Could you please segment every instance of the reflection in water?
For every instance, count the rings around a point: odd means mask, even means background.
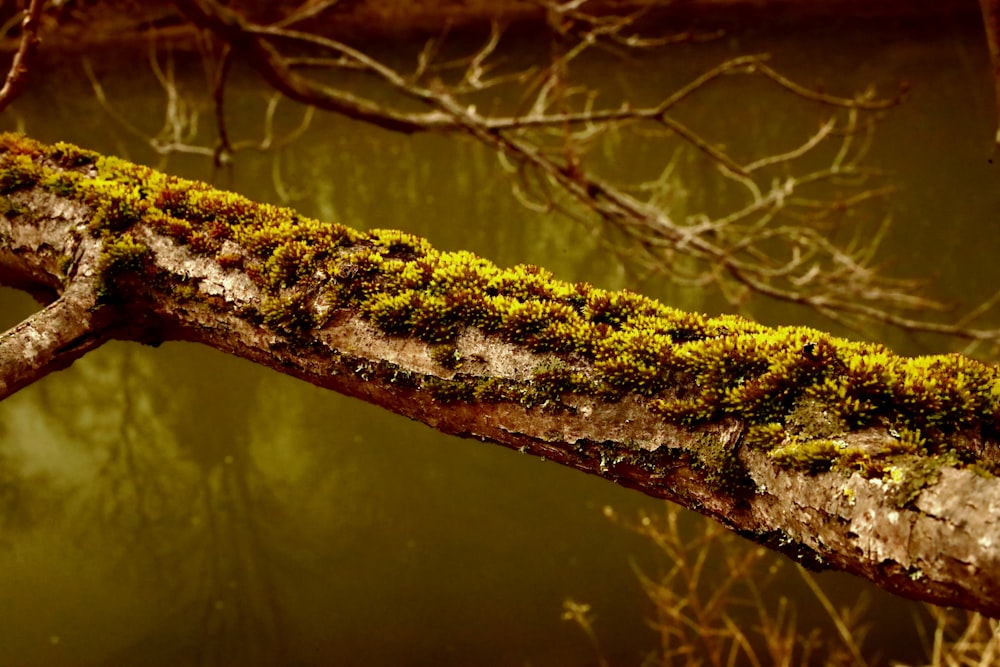
[[[220,383],[196,394],[172,391],[186,380],[176,367],[137,363],[137,355],[126,350],[104,389],[117,405],[100,411],[103,416],[120,414],[117,432],[103,444],[102,461],[89,496],[83,502],[83,510],[98,513],[97,517],[83,517],[82,525],[105,527],[105,543],[119,546],[117,571],[149,567],[134,574],[170,594],[164,602],[171,613],[127,652],[137,660],[148,652],[145,643],[158,640],[162,626],[175,628],[182,640],[168,652],[159,651],[165,663],[273,665],[285,656],[268,547],[283,543],[261,537],[260,530],[285,524],[270,500],[266,480],[256,467],[248,447],[249,423],[245,416],[254,402],[254,378],[230,372],[230,378],[242,391],[234,392]],[[213,420],[208,428],[191,420],[193,397],[213,401]]]
[[[0,625],[0,662],[13,665],[79,664],[80,655],[90,655],[92,664],[194,665],[321,664],[335,655],[372,655],[371,664],[399,664],[417,646],[424,656],[441,653],[442,664],[461,664],[484,645],[499,658],[523,654],[525,646],[586,653],[568,629],[560,640],[532,625],[547,618],[557,627],[562,594],[603,572],[595,590],[627,584],[604,599],[637,595],[625,557],[608,569],[602,564],[620,548],[639,553],[636,539],[614,540],[612,527],[581,539],[568,507],[582,507],[590,479],[568,471],[572,482],[547,488],[546,468],[522,469],[524,457],[493,448],[452,442],[427,429],[234,359],[190,345],[169,344],[155,350],[116,343],[4,403],[4,456],[24,464],[11,471],[19,489],[30,487],[39,508],[18,513],[22,525],[2,527],[8,549],[0,550],[0,594],[20,612]],[[638,609],[621,620],[634,627],[622,636],[647,635]],[[493,496],[468,507],[457,499],[474,497],[474,488]],[[43,585],[24,572],[46,572]],[[42,623],[24,610],[35,610],[49,619]],[[553,568],[564,570],[565,576],[552,581]],[[610,486],[611,496],[632,496]],[[370,435],[381,420],[381,436]],[[540,546],[539,531],[551,540]]]
[[[658,568],[648,543],[605,521],[600,508],[612,504],[622,516],[658,512],[659,503],[593,479],[490,446],[455,440],[375,409],[196,346],[169,343],[157,349],[113,343],[0,404],[0,664],[6,665],[494,664],[596,664],[589,642],[559,618],[567,598],[591,606],[594,632],[611,664],[636,664],[655,639],[643,622],[652,614],[628,561],[653,574]],[[975,137],[990,139],[991,112],[976,101],[984,54],[970,51],[979,29],[878,26],[868,31],[852,29],[791,35],[738,32],[716,45],[683,48],[680,67],[698,69],[741,51],[773,50],[777,63],[803,81],[856,83],[857,72],[889,89],[905,78],[914,82],[913,101],[881,126],[889,138],[872,153],[905,187],[893,201],[899,227],[885,248],[908,259],[907,276],[933,265],[948,292],[976,299],[999,281],[993,236],[982,234],[1000,211],[994,171],[989,171]],[[636,288],[679,305],[713,311],[719,306],[699,293],[649,281],[609,256],[598,237],[569,222],[525,211],[512,199],[495,159],[472,145],[438,137],[400,138],[326,116],[316,118],[305,140],[269,156],[240,155],[228,184],[259,200],[288,198],[305,213],[364,227],[398,227],[430,237],[439,248],[473,250],[501,264],[531,262],[547,266],[561,278]],[[64,140],[151,161],[147,147],[119,134],[96,109],[85,77],[68,63],[63,82],[53,76],[17,105],[31,132],[44,141]],[[144,65],[136,72],[119,70],[102,79],[108,95],[138,125],[163,116],[161,90]],[[893,618],[872,628],[873,643],[895,658],[917,648],[909,629],[911,606],[875,595],[873,618]],[[787,120],[777,107],[747,93],[738,119],[719,100],[694,111],[722,124],[753,124],[759,137],[780,132]],[[669,195],[679,211],[701,208],[715,196],[692,177]],[[28,298],[0,289],[0,327],[10,326],[35,308]],[[169,170],[199,179],[212,176],[207,163],[174,156]],[[769,322],[820,324],[781,306],[759,314]],[[860,586],[835,577],[835,604],[851,604]],[[263,106],[260,90],[241,80],[230,109],[250,99]],[[252,134],[261,116],[234,118],[233,131]],[[622,168],[639,169],[651,159],[637,148]],[[781,581],[782,593],[807,599],[800,583]],[[902,351],[922,350],[912,339],[890,340]],[[666,60],[661,75],[686,79]],[[286,121],[294,128],[302,116],[294,110]],[[677,170],[695,170],[679,156]],[[803,607],[803,628],[815,612]]]
[[[253,376],[240,379],[238,366],[226,375],[247,393],[225,392],[222,380],[210,392],[171,392],[184,378],[177,366],[155,363],[123,345],[117,355],[104,357],[105,364],[81,366],[76,381],[44,382],[35,396],[36,417],[54,442],[71,444],[76,450],[74,470],[66,468],[65,452],[55,452],[42,463],[36,450],[32,458],[63,479],[58,513],[36,518],[63,525],[69,541],[85,551],[99,552],[102,564],[120,583],[131,582],[145,598],[155,621],[107,664],[150,663],[149,654],[159,655],[163,664],[275,664],[285,653],[273,579],[276,559],[268,550],[289,542],[261,537],[262,528],[286,526],[248,447],[250,425],[246,415],[255,400]],[[192,400],[215,398],[214,420],[197,424],[191,421]],[[164,629],[176,640],[151,652],[152,645],[162,642]],[[39,442],[11,432],[14,442]]]

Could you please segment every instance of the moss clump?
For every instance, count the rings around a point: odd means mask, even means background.
[[[421,388],[430,392],[434,399],[442,403],[471,402],[475,400],[475,388],[469,383],[459,379],[455,380],[444,379],[433,376],[428,376],[422,380]]]
[[[64,169],[71,170],[76,170],[95,165],[101,157],[99,153],[81,148],[77,146],[63,142],[56,142],[49,153],[49,157],[55,161],[58,165]]]
[[[31,155],[10,153],[4,157],[4,167],[0,172],[0,194],[5,194],[33,186],[43,178],[44,172],[43,168],[36,164]]]
[[[242,254],[238,253],[232,253],[220,252],[215,257],[216,262],[224,269],[238,269],[244,267],[244,258]]]
[[[58,196],[65,197],[69,197],[74,194],[77,186],[77,179],[72,175],[65,172],[53,172],[45,175],[40,181],[40,185],[47,190]]]
[[[300,293],[292,293],[282,296],[266,297],[260,307],[259,311],[263,324],[272,329],[292,336],[296,336],[314,327],[316,322],[307,295]]]
[[[120,289],[119,281],[123,276],[136,275],[144,272],[150,252],[148,247],[134,238],[130,233],[126,233],[104,245],[98,265],[99,278],[98,297],[100,302],[104,303],[117,302]]]
[[[0,215],[7,217],[13,217],[25,214],[27,210],[24,206],[14,201],[9,197],[0,195]]]
[[[395,229],[373,229],[366,233],[366,239],[371,245],[385,250],[385,257],[410,261],[423,257],[433,250],[428,241],[422,238]]]
[[[673,341],[668,334],[659,332],[654,328],[625,328],[608,331],[606,335],[595,340],[591,349],[594,359],[595,368],[609,387],[617,391],[638,393],[645,396],[655,396],[664,390],[671,382],[677,366]],[[608,324],[602,323],[597,326],[598,331]]]
[[[884,477],[890,484],[890,502],[897,507],[904,507],[916,499],[923,489],[937,482],[940,476],[941,469],[948,461],[939,457],[924,457],[912,456],[897,461],[892,465],[886,466],[884,470]]]
[[[473,400],[491,403],[507,402],[514,403],[525,402],[528,391],[524,384],[504,378],[497,378],[493,377],[477,381],[473,388]]]
[[[771,449],[778,443],[782,442],[786,439],[786,435],[785,425],[780,422],[772,422],[761,424],[754,424],[749,426],[744,434],[743,443],[745,446],[758,449]]]
[[[456,345],[452,343],[442,343],[431,347],[430,354],[431,358],[439,365],[449,370],[455,370],[461,366],[462,360]]]
[[[848,450],[846,443],[827,439],[820,439],[801,441],[793,437],[770,452],[769,457],[778,464],[785,467],[813,473],[829,471]]]
[[[536,403],[545,405],[561,401],[565,394],[591,393],[592,388],[585,374],[573,370],[563,360],[556,358],[533,369],[531,386],[530,388]]]
[[[47,153],[48,147],[35,140],[18,133],[9,133],[0,133],[0,152],[6,156],[14,157],[24,155],[34,158]]]
[[[82,199],[95,209],[88,227],[94,236],[120,233],[130,228],[142,219],[150,210],[150,205],[141,189],[133,185],[112,181],[78,181],[78,187],[82,187]]]
[[[263,277],[270,288],[275,289],[287,288],[297,285],[311,265],[311,254],[314,250],[307,239],[289,239],[275,247],[270,256],[265,260],[262,272]]]

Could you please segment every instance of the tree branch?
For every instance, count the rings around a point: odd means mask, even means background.
[[[22,32],[20,46],[14,57],[3,86],[0,90],[0,113],[4,110],[20,93],[26,83],[30,60],[40,40],[37,33],[45,0],[31,0],[21,25]]]
[[[110,336],[146,341],[181,339],[200,342],[327,388],[368,401],[446,432],[512,447],[684,505],[811,567],[843,569],[905,596],[1000,615],[1000,390],[1000,370],[957,355],[906,359],[876,345],[848,342],[808,328],[767,328],[733,316],[711,318],[672,309],[638,295],[560,282],[538,267],[498,268],[469,253],[436,252],[425,240],[392,230],[359,231],[303,218],[294,213],[63,144],[51,147],[6,134],[0,140],[0,278],[10,283],[69,284],[60,299],[0,339],[4,396],[44,374],[38,369],[63,365]],[[58,248],[79,259],[67,269]]]
[[[0,335],[0,400],[54,372],[66,368],[89,351],[98,347],[110,338],[109,320],[103,315],[94,313],[95,294],[80,282],[37,313]]]
[[[995,145],[1000,148],[1000,0],[979,0],[980,8],[986,35],[991,67],[993,89],[996,111],[997,125],[995,135]]]
[[[388,130],[410,133],[452,125],[444,116],[435,113],[411,114],[388,111],[381,106],[342,90],[335,89],[298,75],[283,59],[275,47],[260,39],[249,30],[250,26],[239,14],[210,0],[176,0],[176,4],[192,22],[215,33],[218,37],[244,54],[270,85],[293,100],[335,112],[350,118],[370,123]]]

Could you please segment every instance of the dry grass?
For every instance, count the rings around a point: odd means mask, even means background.
[[[987,618],[977,613],[958,610],[948,610],[928,605],[927,609],[932,621],[932,626],[929,631],[923,627],[919,627],[928,651],[927,667],[984,667],[1000,665],[1000,620]],[[893,663],[899,667],[904,667],[898,663]]]
[[[626,520],[607,507],[604,512],[610,519],[650,539],[662,554],[662,571],[654,575],[638,570],[637,574],[655,611],[650,621],[659,642],[642,663],[644,667],[787,667],[811,665],[864,667],[887,664],[897,667],[918,667],[886,658],[879,658],[864,646],[867,630],[875,620],[867,617],[867,600],[863,595],[851,606],[836,607],[808,571],[792,563],[775,559],[766,548],[747,543],[718,524],[706,521],[690,527],[677,506],[667,505],[662,516],[640,515],[637,521]],[[924,641],[927,659],[919,667],[983,667],[1000,665],[1000,622],[975,613],[926,606],[930,621],[918,620],[917,630]],[[799,620],[795,601],[774,591],[777,578],[791,575],[801,577],[827,618],[819,627],[803,627]],[[577,624],[589,639],[602,667],[609,664],[601,652],[599,634],[588,604],[567,599],[562,618]]]

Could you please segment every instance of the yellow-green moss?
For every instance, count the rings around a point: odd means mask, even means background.
[[[4,167],[0,173],[0,193],[6,194],[23,188],[32,187],[44,177],[44,170],[41,166],[37,165],[31,155],[12,153],[7,153],[4,157]]]
[[[527,394],[527,387],[522,383],[504,378],[491,377],[477,380],[473,389],[473,399],[477,401],[496,403],[500,402],[521,403]]]
[[[434,359],[449,367],[460,335],[469,328],[562,361],[539,368],[529,380],[429,379],[441,401],[492,400],[551,406],[567,393],[586,393],[609,401],[635,394],[665,419],[694,426],[733,416],[748,424],[744,444],[769,449],[779,464],[814,471],[845,467],[881,474],[895,457],[915,455],[951,456],[961,465],[975,465],[989,473],[1000,458],[952,448],[951,442],[968,438],[995,441],[1000,427],[1000,376],[997,369],[954,354],[905,359],[878,345],[846,341],[803,327],[768,328],[735,316],[710,317],[679,311],[630,291],[610,292],[584,284],[558,281],[547,271],[527,264],[502,269],[471,253],[435,251],[426,240],[395,230],[359,231],[302,217],[288,209],[253,202],[241,196],[61,144],[51,148],[11,134],[0,136],[0,195],[36,185],[93,206],[92,233],[108,242],[107,274],[141,270],[141,251],[128,234],[139,222],[227,268],[244,270],[267,297],[248,314],[293,342],[329,319],[329,309],[319,318],[315,306],[356,311],[388,335],[416,337],[434,345]],[[899,446],[878,454],[837,446],[837,430],[879,428],[896,435]],[[803,405],[822,414],[827,433],[803,431]],[[725,457],[707,457],[720,465]],[[132,245],[115,242],[130,237]]]
[[[785,467],[811,472],[824,472],[831,469],[849,449],[846,443],[827,439],[816,439],[801,441],[793,437],[785,440],[783,444],[778,446],[769,453],[769,457],[777,463]]]
[[[454,343],[448,342],[432,346],[430,351],[430,355],[433,360],[441,366],[450,370],[454,370],[460,367],[462,360],[457,347]]]
[[[774,447],[778,443],[785,441],[787,435],[784,424],[779,422],[769,422],[771,423],[757,424],[750,425],[745,432],[743,442],[745,446],[762,449],[769,449]]]
[[[593,393],[593,387],[585,374],[572,370],[562,359],[554,359],[540,365],[533,370],[531,388],[536,403],[549,404],[560,401],[565,394]]]
[[[270,328],[283,333],[294,335],[307,331],[315,326],[315,318],[308,301],[308,297],[301,293],[294,292],[284,296],[265,297],[259,308],[259,312],[263,323]]]
[[[915,499],[924,488],[934,483],[939,479],[941,469],[947,465],[953,465],[958,462],[952,457],[941,457],[911,456],[894,460],[892,464],[884,467],[882,477],[889,483],[890,493],[890,502],[897,507],[903,507]]]
[[[100,258],[98,268],[100,276],[100,286],[98,292],[99,301],[107,303],[116,300],[118,296],[118,281],[122,276],[133,275],[143,272],[150,252],[149,248],[140,242],[136,241],[130,233],[125,233],[109,241],[104,245]]]
[[[7,217],[14,217],[22,215],[26,213],[26,208],[19,203],[14,201],[8,196],[4,195],[0,195],[0,215]]]

